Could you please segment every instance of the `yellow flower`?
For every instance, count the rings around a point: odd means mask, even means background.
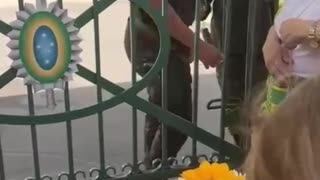
[[[229,166],[225,163],[220,164],[216,163],[211,164],[206,161],[203,161],[198,168],[190,170],[184,171],[181,175],[181,177],[185,180],[245,180],[243,176],[238,176],[235,171],[229,169]]]

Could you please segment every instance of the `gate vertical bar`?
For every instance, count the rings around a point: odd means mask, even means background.
[[[245,86],[245,97],[250,98],[251,98],[252,93],[254,69],[257,59],[258,51],[256,44],[257,32],[256,34],[257,26],[257,20],[258,14],[261,10],[263,1],[261,0],[249,0],[248,24],[247,31],[247,46],[246,50],[247,50],[246,55],[246,59]],[[247,136],[245,140],[245,146],[247,152],[249,149],[250,140],[250,136]],[[247,126],[249,127],[249,122],[247,122]]]
[[[96,72],[97,92],[97,100],[98,104],[102,104],[102,99],[101,78],[101,64],[100,45],[100,41],[99,20],[99,14],[97,11],[97,0],[93,0],[94,10],[93,9],[94,31],[95,48],[96,64]],[[105,158],[104,137],[104,129],[103,116],[103,112],[99,110],[98,115],[98,122],[99,140],[99,144],[100,164],[100,172],[99,177],[103,179],[107,177],[107,175],[105,171],[106,164],[105,163]]]
[[[2,143],[1,138],[3,137],[0,137],[0,178],[1,180],[5,180],[5,169],[4,165],[3,152]]]
[[[22,4],[24,4],[24,0],[18,0],[18,6],[19,10],[23,10],[24,9],[24,5]]]
[[[41,178],[40,169],[39,156],[38,147],[37,132],[36,125],[31,125],[31,131],[32,143],[33,153],[33,157],[35,172],[35,177],[37,180]],[[29,114],[30,116],[34,116],[35,115],[34,102],[32,85],[27,85],[28,97]]]
[[[33,152],[34,170],[34,175],[37,180],[40,179],[41,175],[40,173],[40,169],[39,154],[38,147],[37,132],[36,125],[31,125],[31,130],[32,146]],[[27,85],[28,102],[29,114],[30,116],[34,116],[35,114],[34,101],[32,85]],[[18,0],[19,9],[20,11],[24,9],[24,0]]]
[[[163,68],[162,73],[162,97],[162,109],[167,110],[168,106],[167,98],[168,88],[168,82],[167,84],[168,78],[168,64]],[[168,158],[168,154],[167,131],[167,127],[162,123],[161,131],[162,131],[162,153],[162,165],[163,167],[167,167],[168,165],[168,161],[167,163]],[[165,20],[167,21],[167,12],[168,0],[162,0],[162,12]]]
[[[69,119],[67,122],[66,120],[66,124],[67,142],[68,159],[69,173],[69,179],[71,180],[75,180],[76,178],[74,174],[74,162],[73,147],[72,128],[72,123]],[[69,87],[69,83],[65,81],[64,96],[65,112],[70,112],[71,108],[70,109],[70,104]],[[62,0],[58,0],[58,5],[61,7],[59,8],[63,8],[63,4]]]
[[[130,3],[130,40],[130,44],[131,70],[131,80],[132,86],[134,86],[136,82],[136,63],[135,65],[136,59],[136,40],[137,42],[136,35],[136,17],[137,9],[136,5],[131,2]],[[132,147],[133,151],[132,158],[133,169],[133,173],[137,173],[139,172],[138,161],[138,135],[137,128],[138,130],[137,121],[137,109],[134,107],[132,107]]]
[[[199,78],[199,55],[198,51],[199,49],[200,29],[200,0],[196,0],[195,3],[196,3],[195,8],[195,16],[196,24],[195,32],[193,49],[194,69],[194,73],[193,77],[194,81],[193,86],[193,95],[192,114],[192,122],[196,127],[198,124],[198,106]],[[192,141],[192,165],[196,165],[198,163],[197,152],[197,142],[194,138]]]
[[[256,41],[257,33],[256,35],[257,19],[258,13],[261,6],[261,0],[249,0],[248,24],[247,33],[247,46],[246,51],[247,49],[246,56],[246,64],[245,85],[245,97],[250,97],[253,84],[253,70],[255,62],[255,58],[257,57],[257,53],[258,49],[257,49],[255,41]]]
[[[223,36],[223,51],[225,59],[224,60],[224,70],[222,79],[222,100],[221,105],[220,126],[220,136],[223,141],[225,138],[225,112],[227,104],[227,97],[225,85],[226,77],[229,73],[229,69],[230,64],[229,60],[230,52],[230,47],[231,25],[231,20],[232,10],[231,12],[232,4],[232,0],[224,0],[223,3],[223,28],[222,28],[224,33]],[[221,143],[219,152],[220,154],[220,160],[223,161],[225,157],[224,156],[224,149],[222,141]]]
[[[74,169],[74,164],[73,147],[72,129],[72,124],[70,120],[69,119],[66,123],[67,139],[68,156],[69,172],[70,180],[75,180]],[[68,112],[70,111],[70,105],[69,88],[69,84],[67,81],[65,84],[64,96],[65,106],[65,111]]]

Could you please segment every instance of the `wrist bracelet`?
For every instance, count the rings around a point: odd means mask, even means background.
[[[309,43],[310,47],[314,48],[318,48],[319,46],[319,41],[320,37],[319,39],[320,34],[319,30],[320,30],[318,21],[314,23],[313,23],[309,29],[308,37],[309,41]]]
[[[315,37],[318,42],[320,41],[320,21],[317,21],[315,31]]]
[[[316,36],[317,23],[312,23],[310,27],[309,28],[308,38],[309,40],[313,40],[317,37]]]

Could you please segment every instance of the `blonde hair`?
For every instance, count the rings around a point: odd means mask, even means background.
[[[288,96],[275,112],[271,115],[257,118],[256,121],[261,121],[258,123],[252,123],[252,132],[251,148],[244,166],[244,170],[247,175],[247,180],[318,180],[320,177],[320,76],[306,80],[302,82],[290,92]]]

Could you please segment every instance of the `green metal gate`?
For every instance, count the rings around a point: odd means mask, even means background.
[[[94,21],[94,30],[96,71],[94,72],[78,64],[76,74],[95,85],[97,89],[97,104],[78,110],[72,110],[70,106],[69,91],[69,81],[63,81],[64,85],[64,94],[65,112],[51,115],[35,115],[34,101],[33,96],[33,84],[27,84],[29,116],[7,115],[0,115],[0,124],[26,126],[30,126],[32,137],[33,156],[34,172],[31,179],[40,180],[50,180],[54,178],[41,173],[41,165],[39,161],[37,126],[59,123],[65,123],[67,135],[68,169],[59,175],[59,179],[68,179],[72,180],[81,179],[138,179],[136,180],[176,177],[184,169],[196,166],[200,158],[205,158],[211,161],[218,159],[221,161],[226,161],[233,165],[237,165],[243,157],[242,151],[234,145],[224,141],[224,133],[221,138],[216,136],[202,129],[197,126],[197,118],[198,84],[199,74],[198,70],[199,64],[197,60],[198,54],[194,52],[195,65],[194,76],[193,109],[194,113],[192,123],[188,122],[166,110],[166,67],[170,46],[170,38],[167,31],[166,24],[166,9],[167,1],[164,1],[162,10],[157,11],[150,8],[148,0],[131,0],[131,22],[132,44],[135,44],[136,39],[134,38],[135,30],[135,13],[138,7],[144,9],[153,19],[158,28],[161,39],[160,46],[160,51],[155,65],[145,77],[138,82],[136,78],[135,66],[132,62],[132,88],[125,89],[106,79],[101,76],[99,23],[99,14],[112,5],[117,0],[94,0],[93,5],[76,18],[73,23],[74,27],[79,30],[92,20]],[[116,169],[108,167],[105,160],[105,144],[103,124],[105,120],[103,116],[102,112],[124,103],[126,103],[132,106],[132,120],[133,124],[132,131],[132,138],[133,146],[132,148],[133,158],[130,163],[124,166],[122,170],[129,170],[127,174],[111,172]],[[157,167],[151,171],[143,171],[141,167],[142,163],[138,161],[137,132],[137,110],[141,111],[156,117],[163,123],[163,152],[161,166]],[[99,137],[99,145],[100,167],[78,171],[74,168],[72,122],[84,117],[97,114],[99,131],[96,133]],[[174,157],[167,157],[166,146],[166,127],[171,127],[188,136],[193,139],[192,155],[185,158],[191,162],[187,166],[169,165],[169,162],[176,161]],[[158,107],[139,97],[137,94],[144,89],[151,80],[162,71],[163,73],[163,107]],[[19,75],[19,69],[10,68],[0,76],[0,89],[4,87]],[[197,152],[197,141],[211,148],[214,152],[211,157],[207,157],[199,156]],[[11,32],[17,28],[0,20],[0,32],[4,35],[14,37]],[[6,165],[3,160],[3,154],[0,141],[0,179],[6,180]],[[196,39],[199,39],[200,22],[199,17],[200,1],[198,0],[196,6]],[[102,91],[108,91],[114,95],[110,100],[102,101]],[[23,0],[19,0],[19,9],[21,12],[25,8]],[[226,10],[226,27],[228,27],[228,17],[230,17],[228,10]],[[226,0],[226,9],[230,8],[231,0]],[[58,0],[58,5],[62,10],[62,0]],[[135,49],[132,48],[131,53],[134,59]],[[226,107],[222,100],[222,113]],[[46,1],[36,1],[41,4]],[[13,46],[14,50],[19,48]],[[195,46],[197,50],[197,40]],[[224,125],[221,129],[223,133]]]

